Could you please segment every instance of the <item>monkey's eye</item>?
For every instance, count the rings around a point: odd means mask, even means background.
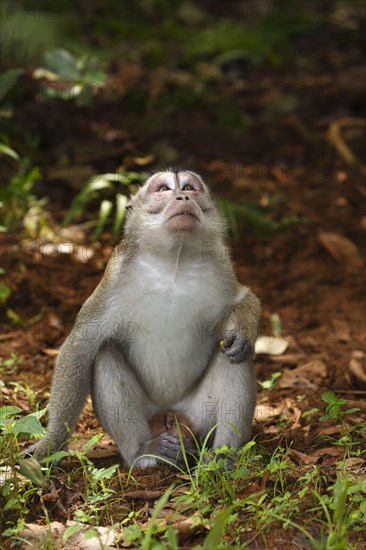
[[[158,188],[158,192],[163,191],[171,190],[169,188],[169,187],[166,186],[166,185],[162,185]]]
[[[186,184],[183,188],[182,190],[187,191],[189,191],[194,190],[192,186],[188,184]]]

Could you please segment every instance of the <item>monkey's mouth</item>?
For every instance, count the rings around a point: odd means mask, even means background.
[[[197,220],[198,220],[198,217],[196,215],[189,211],[183,211],[176,213],[172,215],[169,219],[170,220],[178,216],[190,216]]]

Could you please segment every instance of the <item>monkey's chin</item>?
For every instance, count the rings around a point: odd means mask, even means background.
[[[174,216],[167,221],[167,226],[169,230],[176,231],[189,231],[193,230],[197,227],[198,221],[194,216],[185,214],[180,214]]]

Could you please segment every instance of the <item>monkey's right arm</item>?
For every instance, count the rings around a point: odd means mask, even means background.
[[[258,335],[258,330],[261,312],[261,307],[260,302],[250,288],[239,285],[237,302],[231,310],[224,325],[226,332],[222,335],[223,339],[222,350],[229,358],[234,363],[239,363],[247,360],[251,360],[254,354],[255,343]]]
[[[65,447],[68,439],[72,434],[82,410],[90,384],[94,357],[103,342],[112,334],[114,321],[116,317],[113,309],[115,305],[113,286],[111,279],[111,269],[107,270],[100,284],[84,304],[79,313],[72,331],[60,349],[56,362],[49,406],[49,418],[46,436],[28,448],[25,453],[33,454],[39,459]]]

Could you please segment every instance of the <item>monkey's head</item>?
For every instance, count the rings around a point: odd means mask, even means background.
[[[159,172],[150,177],[136,195],[132,198],[126,222],[125,234],[137,242],[141,240],[148,241],[150,245],[154,242],[160,246],[169,244],[186,239],[193,243],[196,239],[213,239],[220,238],[223,233],[223,221],[205,183],[196,173],[189,171],[169,171]]]

